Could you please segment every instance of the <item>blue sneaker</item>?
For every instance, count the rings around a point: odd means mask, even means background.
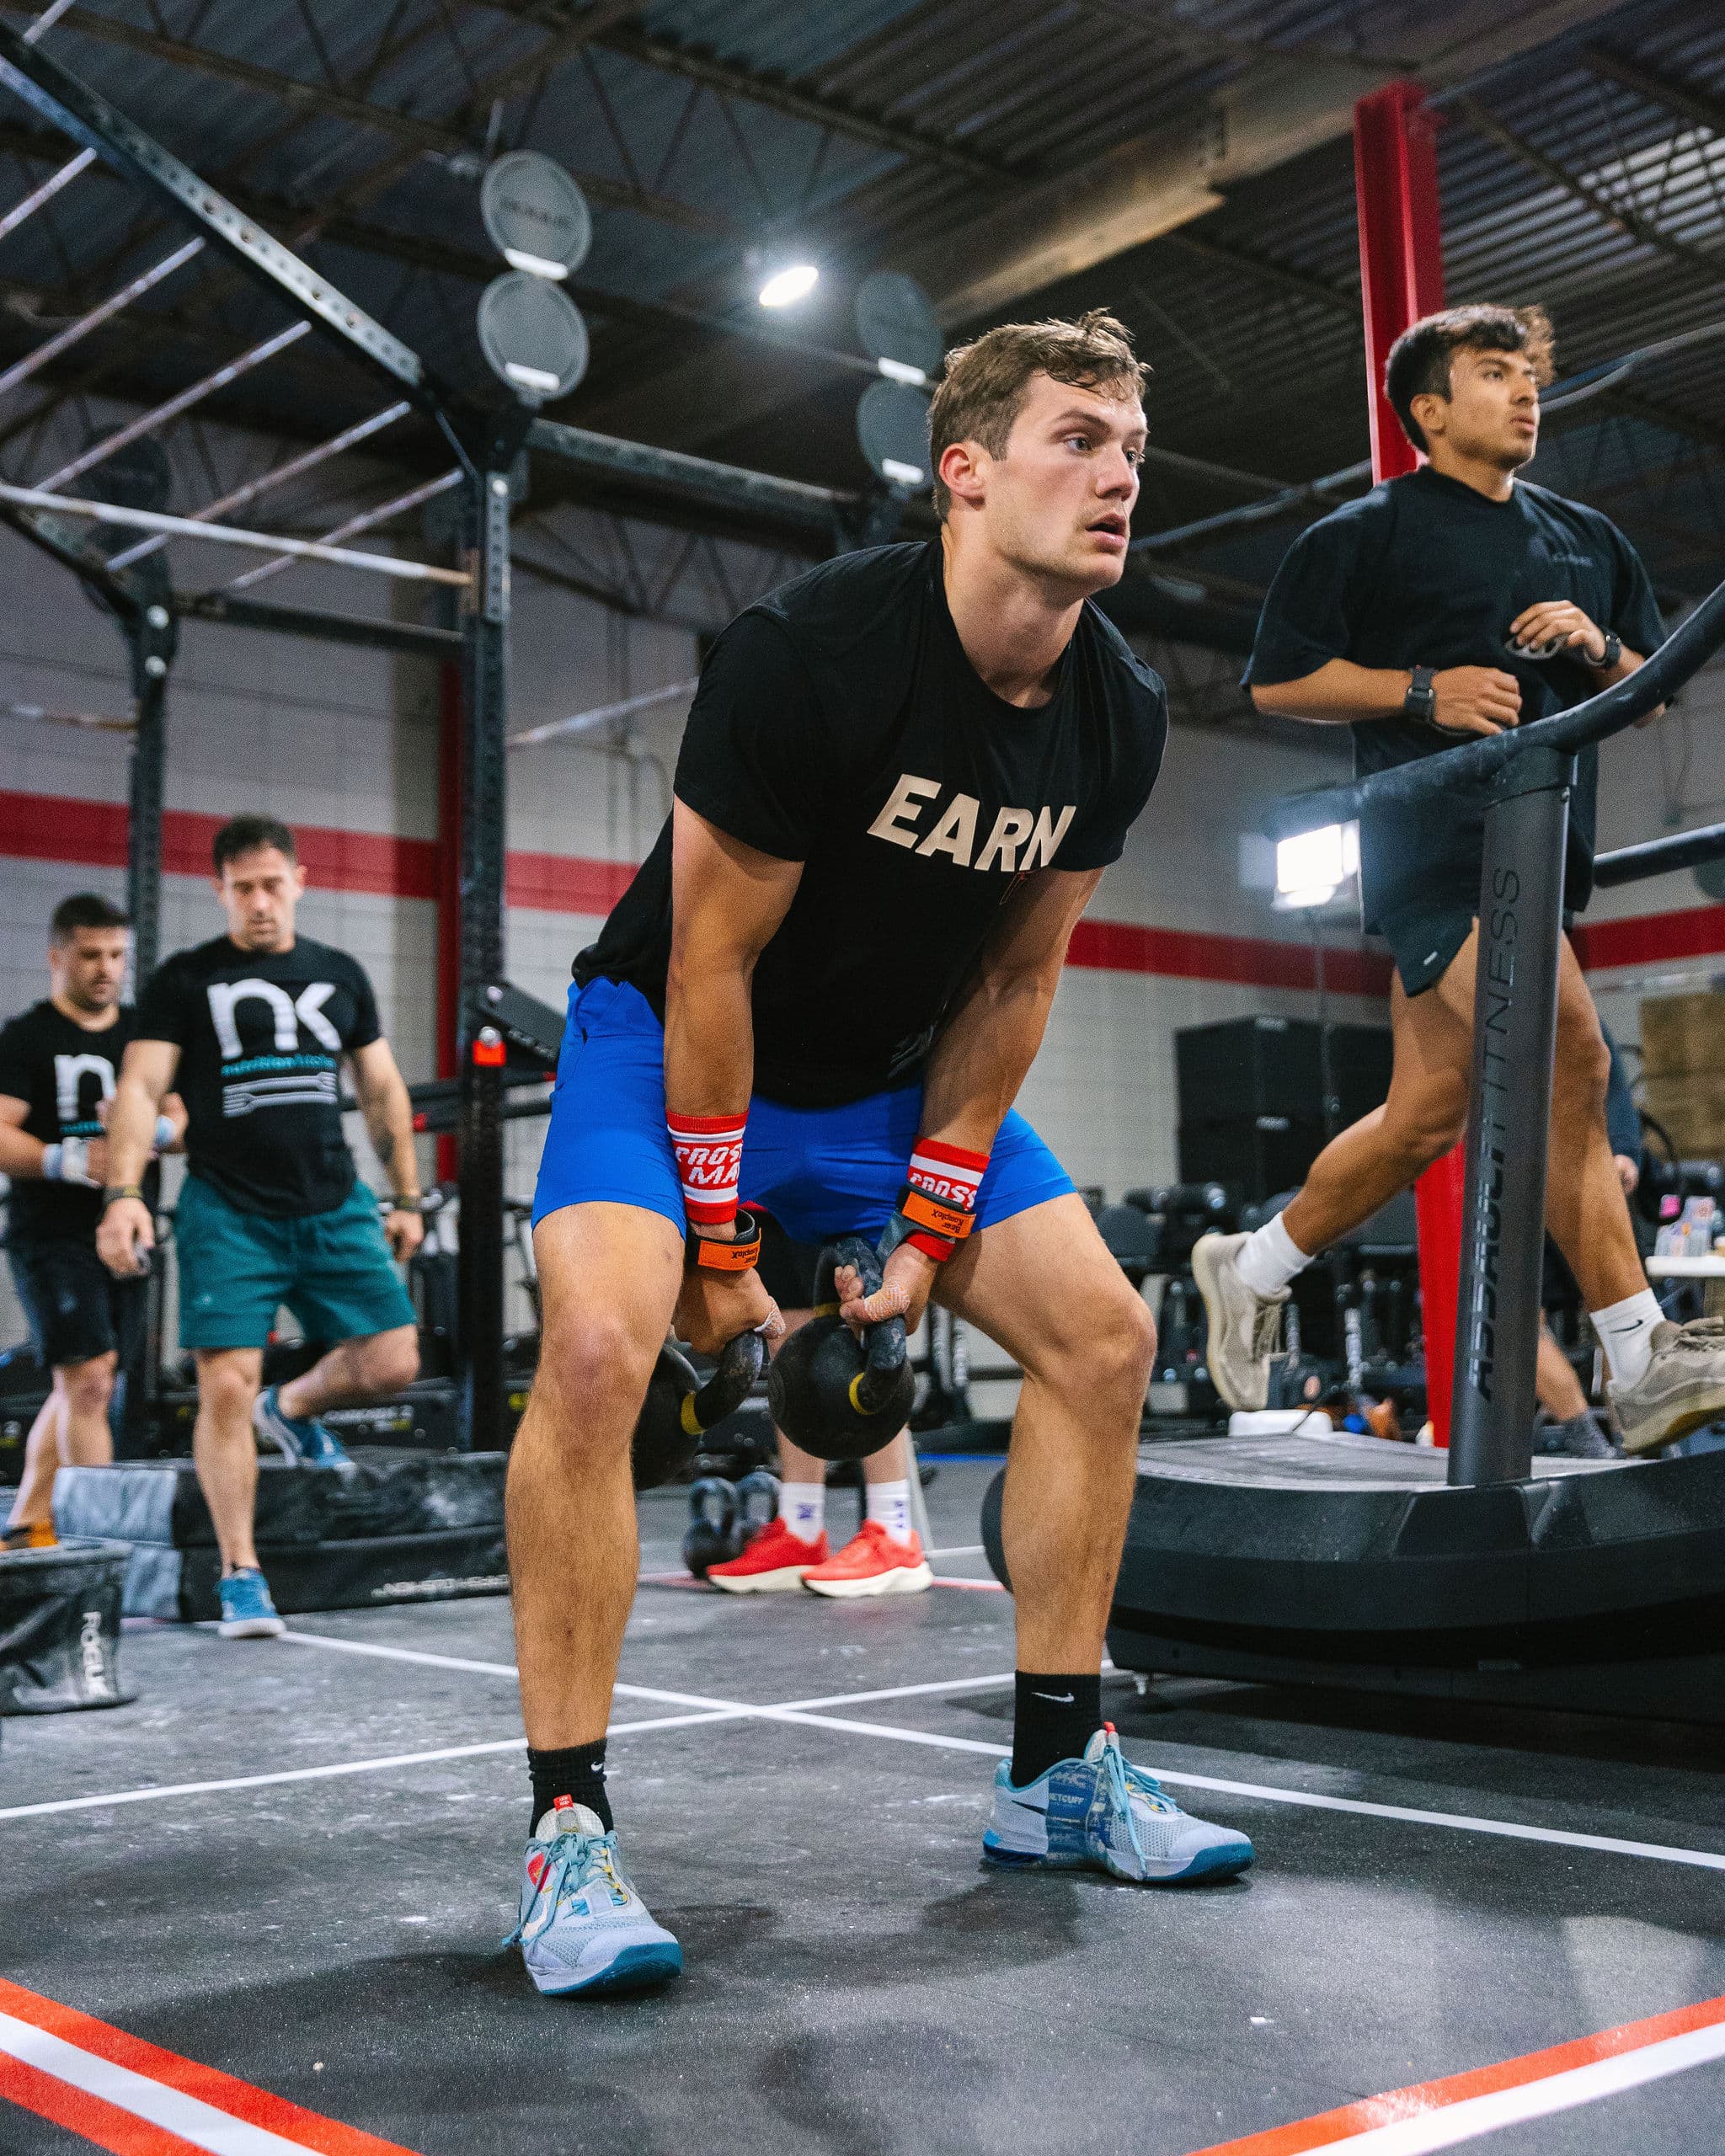
[[[1163,1884],[1232,1876],[1252,1864],[1254,1848],[1245,1836],[1187,1816],[1151,1774],[1125,1759],[1111,1722],[1092,1737],[1081,1759],[1067,1759],[1023,1789],[1012,1783],[1009,1761],[1001,1761],[995,1777],[993,1815],[984,1838],[984,1862],[1002,1868],[1055,1867],[1101,1869],[1136,1882]]]
[[[221,1617],[218,1630],[222,1638],[260,1638],[282,1636],[287,1628],[276,1611],[264,1576],[257,1569],[244,1569],[223,1577],[220,1582]]]
[[[520,1944],[528,1972],[541,1993],[553,1996],[631,1991],[663,1983],[681,1972],[681,1945],[645,1909],[622,1868],[615,1832],[606,1832],[593,1811],[564,1798],[541,1818],[536,1836],[527,1843],[518,1924],[503,1945]]]
[[[260,1441],[275,1447],[290,1463],[317,1469],[341,1469],[353,1465],[350,1454],[325,1425],[316,1419],[288,1417],[280,1408],[278,1386],[270,1386],[259,1394],[253,1407],[254,1430]]]

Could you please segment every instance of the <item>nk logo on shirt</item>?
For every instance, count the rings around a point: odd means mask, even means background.
[[[1065,805],[1055,817],[1046,805],[1035,812],[1003,806],[996,813],[979,851],[977,844],[982,803],[960,791],[937,813],[930,806],[943,792],[941,782],[906,773],[900,776],[868,834],[926,857],[946,854],[959,867],[1019,875],[1050,864],[1076,814],[1075,804]],[[921,831],[924,817],[932,819],[925,836]]]
[[[276,984],[254,978],[206,985],[209,1006],[224,1065],[222,1112],[225,1118],[243,1118],[264,1109],[336,1107],[339,1101],[334,1058],[342,1052],[341,1036],[322,1007],[335,992],[335,984],[313,981],[295,998]],[[245,1049],[237,1024],[238,1007],[251,1000],[269,1006],[274,1054]],[[303,1025],[319,1048],[301,1051],[300,1026]]]
[[[88,1075],[98,1080],[99,1101],[111,1100],[116,1087],[113,1065],[106,1057],[84,1052],[77,1054],[55,1054],[56,1112],[62,1133],[68,1133],[84,1118],[81,1105],[82,1081]],[[94,1121],[92,1109],[93,1128],[100,1128]]]
[[[246,1054],[235,1022],[238,1006],[249,1000],[261,1001],[270,1007],[273,1020],[274,1049],[279,1054],[291,1054],[299,1048],[299,1026],[302,1023],[313,1038],[332,1054],[340,1054],[342,1043],[337,1027],[323,1015],[323,1006],[335,992],[335,984],[326,982],[310,983],[296,1000],[280,986],[254,977],[233,983],[211,983],[206,991],[212,1021],[224,1062],[237,1060]]]

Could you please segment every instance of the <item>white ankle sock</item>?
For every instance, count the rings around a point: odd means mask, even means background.
[[[798,1483],[788,1481],[781,1485],[778,1516],[789,1532],[805,1541],[818,1542],[823,1532],[825,1490],[824,1482]]]
[[[869,1483],[867,1486],[867,1518],[880,1524],[896,1541],[907,1542],[912,1532],[910,1504],[910,1485],[907,1480]]]
[[[1311,1262],[1311,1255],[1300,1250],[1286,1230],[1283,1214],[1279,1213],[1248,1235],[1236,1258],[1236,1267],[1246,1285],[1256,1294],[1270,1297],[1279,1293]]]
[[[1664,1315],[1654,1292],[1649,1287],[1617,1303],[1590,1314],[1590,1321],[1598,1336],[1612,1381],[1621,1386],[1635,1385],[1645,1373],[1651,1358],[1651,1334]]]

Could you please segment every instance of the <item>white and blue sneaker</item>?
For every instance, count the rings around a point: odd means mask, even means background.
[[[1164,1884],[1231,1876],[1253,1863],[1253,1846],[1246,1836],[1186,1815],[1151,1774],[1126,1760],[1113,1724],[1108,1722],[1089,1740],[1081,1759],[1068,1758],[1022,1789],[1012,1781],[1009,1761],[1001,1761],[995,1777],[993,1815],[984,1838],[984,1862],[1001,1868],[1047,1867],[1099,1869],[1135,1882]]]
[[[219,1582],[220,1606],[219,1636],[228,1639],[280,1636],[287,1629],[275,1609],[264,1574],[255,1568],[248,1568],[224,1576]]]
[[[527,1843],[517,1927],[502,1944],[520,1944],[526,1968],[540,1993],[551,1996],[633,1991],[666,1982],[682,1970],[681,1948],[673,1935],[652,1919],[622,1868],[616,1833],[605,1830],[596,1813],[564,1797],[540,1819],[536,1836]]]
[[[350,1456],[327,1426],[314,1418],[294,1418],[283,1412],[279,1400],[280,1387],[272,1385],[261,1392],[253,1404],[254,1432],[262,1444],[274,1446],[291,1464],[318,1469],[340,1469],[353,1465]]]

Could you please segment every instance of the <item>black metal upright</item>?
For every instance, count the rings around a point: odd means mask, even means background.
[[[510,595],[510,459],[499,446],[473,467],[464,488],[463,552],[473,579],[463,601],[462,804],[461,879],[459,1222],[460,1363],[464,1439],[471,1449],[500,1449],[504,1443],[504,1145],[501,1113],[505,1054],[501,1036],[486,1020],[487,991],[502,984],[505,849],[505,744]]]
[[[1562,750],[1538,745],[1503,766],[1492,783],[1482,876],[1472,1065],[1448,1481],[1453,1486],[1523,1480],[1530,1473],[1548,1149],[1568,807],[1575,759]]]
[[[164,803],[168,679],[177,639],[177,624],[167,608],[153,604],[125,617],[122,623],[130,653],[134,721],[128,791],[126,906],[133,924],[134,978],[140,987],[154,969],[160,954],[162,830]]]

